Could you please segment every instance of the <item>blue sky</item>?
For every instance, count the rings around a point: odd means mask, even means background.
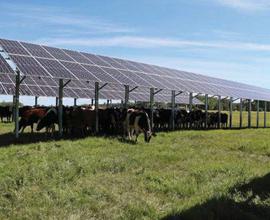
[[[0,37],[26,41],[60,47],[119,57],[176,68],[247,83],[270,88],[270,10],[270,0],[265,0],[144,0],[127,0],[84,0],[76,1],[72,0],[58,1],[53,0],[39,1],[26,1],[13,0],[13,1],[0,1],[1,16],[0,23]]]

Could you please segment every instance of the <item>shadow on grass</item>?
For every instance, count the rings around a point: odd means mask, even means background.
[[[165,217],[161,220],[204,220],[208,219],[229,220],[233,219],[238,220],[245,220],[270,219],[270,173],[266,175],[266,176],[252,180],[250,183],[239,186],[233,187],[230,192],[232,198],[228,198],[224,197],[216,199],[212,199],[200,205],[195,206],[183,212],[178,214],[173,214]],[[234,201],[238,199],[238,202]],[[236,199],[231,199],[234,197]]]
[[[0,148],[7,147],[11,145],[24,145],[37,143],[42,142],[46,142],[64,140],[81,140],[90,137],[98,137],[112,139],[118,140],[119,142],[128,144],[133,145],[134,145],[138,144],[134,141],[125,139],[122,137],[118,135],[111,135],[99,134],[97,135],[93,134],[81,135],[77,134],[71,135],[62,134],[64,135],[60,138],[58,132],[55,132],[52,136],[47,134],[43,132],[37,133],[39,132],[30,133],[26,133],[20,134],[19,138],[17,140],[15,137],[14,133],[9,132],[11,133],[8,133],[0,134]]]
[[[85,137],[75,137],[65,136],[65,135],[61,138],[59,137],[57,133],[55,133],[52,137],[51,135],[47,135],[44,133],[26,133],[20,134],[20,136],[17,140],[15,137],[14,133],[9,132],[11,133],[0,134],[0,148],[3,147],[7,147],[11,145],[23,145],[41,142],[45,142],[61,140],[73,140],[87,138]]]
[[[71,136],[69,135],[64,135],[64,136],[60,138],[57,132],[52,136],[46,134],[41,132],[42,133],[33,132],[35,133],[26,133],[20,134],[20,135],[19,139],[15,139],[14,133],[10,132],[8,133],[0,134],[0,148],[3,147],[7,147],[13,144],[14,145],[19,145],[36,143],[41,142],[47,142],[55,140],[55,141],[60,140],[73,140],[84,139],[88,137],[94,136],[101,137],[110,138],[118,140],[120,142],[128,144],[134,145],[138,144],[135,141],[131,140],[124,139],[123,137],[119,135],[105,134],[93,135],[95,134],[82,135],[78,135],[76,134]],[[199,129],[189,128],[187,129],[177,129],[174,131],[190,131],[194,130],[205,131],[205,132],[215,130],[238,130],[249,129],[247,128],[241,128],[243,129],[235,128],[231,128],[233,129],[225,128],[218,129],[214,128],[206,129],[197,128]],[[164,132],[169,133],[173,131],[166,129],[168,130],[158,129],[160,130],[155,130],[155,134],[162,132]],[[254,128],[256,127],[251,127]]]

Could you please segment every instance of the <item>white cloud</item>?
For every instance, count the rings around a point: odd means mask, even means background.
[[[226,41],[201,41],[187,40],[168,38],[147,37],[127,36],[116,36],[114,37],[88,38],[49,38],[39,39],[34,43],[44,44],[54,46],[69,46],[98,47],[116,47],[139,48],[165,48],[163,47],[172,48],[209,48],[238,50],[249,51],[261,51],[270,52],[270,44],[262,44],[250,42]]]
[[[222,5],[233,8],[238,10],[247,11],[260,11],[268,9],[270,9],[270,1],[268,0],[213,0],[216,2]]]
[[[43,6],[38,7],[31,5],[18,4],[16,5],[7,3],[3,4],[0,3],[0,5],[2,12],[1,16],[8,17],[11,22],[0,22],[0,26],[13,27],[26,27],[47,28],[51,32],[55,32],[59,34],[58,30],[62,30],[64,33],[68,32],[71,34],[86,34],[93,33],[97,34],[112,33],[132,33],[136,32],[135,28],[128,27],[128,26],[107,21],[98,17],[88,16],[83,16],[80,14],[73,11],[65,10],[60,8]]]

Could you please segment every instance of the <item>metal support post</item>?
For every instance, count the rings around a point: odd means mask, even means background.
[[[59,98],[57,96],[56,98],[56,106],[58,106],[59,102]]]
[[[251,116],[252,104],[250,99],[248,102],[248,128],[251,128]]]
[[[15,109],[14,111],[15,127],[15,135],[16,139],[19,138],[19,97],[20,81],[20,71],[17,71],[16,79],[15,94],[14,101],[15,107],[14,105]]]
[[[221,96],[218,96],[218,128],[221,128]]]
[[[191,112],[192,111],[193,103],[193,93],[190,93],[189,96],[189,111]]]
[[[99,131],[99,108],[98,110],[99,106],[99,82],[95,82],[95,130],[97,134]]]
[[[39,106],[38,105],[38,98],[39,97],[35,96],[35,107]]]
[[[243,100],[244,99],[240,98],[240,126],[239,124],[240,130],[242,128],[243,124]]]
[[[172,107],[171,112],[171,129],[174,130],[175,130],[175,100],[176,96],[175,94],[175,90],[172,90],[171,98],[171,102],[172,106],[170,107]]]
[[[265,103],[264,110],[264,128],[268,127],[267,126],[267,103],[266,101],[265,101],[264,105]]]
[[[12,115],[12,122],[15,122],[15,94],[13,97],[13,102]]]
[[[230,104],[229,108],[230,108],[229,120],[229,124],[230,130],[233,126],[232,121],[233,123],[232,119],[233,115],[233,99],[234,98],[230,97],[230,101],[229,106]]]
[[[256,123],[256,127],[259,128],[259,124],[260,116],[259,117],[260,113],[260,105],[259,107],[260,102],[261,101],[257,100],[257,116]]]
[[[77,98],[74,98],[74,106],[77,106]]]
[[[205,94],[205,129],[209,128],[208,127],[208,104],[209,100],[208,99],[208,94]]]
[[[63,79],[59,79],[59,92],[58,99],[55,100],[58,100],[58,115],[59,131],[59,136],[62,137],[63,133],[63,92],[64,86]]]
[[[154,120],[153,115],[154,100],[154,88],[150,88],[150,125],[153,130],[154,121],[152,120]]]
[[[125,99],[124,104],[124,108],[127,109],[128,108],[129,96],[129,91],[130,93],[129,86],[127,85],[125,85],[125,94],[124,101]]]

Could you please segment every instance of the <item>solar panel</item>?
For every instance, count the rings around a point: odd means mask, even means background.
[[[15,93],[15,86],[12,84],[10,84],[2,83],[2,87],[3,86],[5,90],[7,95],[14,95]]]
[[[56,59],[66,61],[75,61],[61,49],[52,47],[44,46],[43,47],[44,49]]]
[[[5,90],[5,89],[0,81],[0,94],[4,95],[8,95],[6,91]]]
[[[99,81],[107,83],[119,83],[119,81],[113,76],[105,71],[104,70],[102,67],[86,65],[83,65],[83,67],[89,71],[93,75],[97,78],[99,79]]]
[[[30,55],[20,44],[19,42],[15,41],[8,40],[2,39],[0,39],[0,44],[4,49],[4,50],[10,54],[28,55]]]
[[[20,70],[21,70],[24,75],[39,76],[48,76],[48,74],[40,65],[34,58],[28,56],[10,55],[12,59],[16,64]]]
[[[133,81],[122,72],[116,69],[109,68],[103,67],[101,67],[102,70],[110,75],[114,78],[118,80],[121,84],[130,85],[134,85],[137,84]]]
[[[26,43],[22,42],[21,44],[31,55],[35,57],[48,58],[52,59],[53,58],[52,55],[49,54],[44,48],[39,45],[32,44],[30,43]]]
[[[77,63],[68,62],[62,61],[60,61],[63,66],[71,72],[79,79],[83,80],[83,79],[87,81],[88,80],[93,81],[97,81],[97,78],[89,71],[81,65]]]
[[[104,56],[99,56],[101,55],[97,56],[102,60],[111,65],[111,67],[117,68],[120,69],[127,69],[115,60],[112,58]]]
[[[3,57],[0,55],[0,72],[3,73],[14,73],[14,72]]]
[[[138,72],[142,71],[136,67],[137,66],[131,65],[133,64],[128,61],[116,58],[112,58],[117,62],[120,63],[125,69],[133,71],[140,71]]]
[[[72,57],[72,59],[79,63],[86,64],[93,64],[89,59],[82,54],[76,51],[74,51],[63,49],[63,51],[71,57]]]
[[[88,60],[92,62],[92,64],[99,66],[107,67],[111,67],[111,65],[106,62],[98,57],[98,56],[91,54],[81,52],[81,54],[85,56]]]
[[[53,77],[58,78],[64,78],[73,79],[76,77],[71,73],[73,72],[68,71],[59,61],[50,59],[37,58],[38,61]]]
[[[205,93],[211,95],[215,95],[240,97],[250,99],[270,100],[270,90],[231,81],[178,70],[116,58],[91,54],[69,50],[14,41],[0,39],[0,45],[11,58],[23,74],[27,76],[23,85],[21,94],[30,94],[57,95],[58,81],[60,78],[67,79],[72,79],[68,91],[65,95],[78,97],[77,91],[81,95],[89,97],[93,95],[93,88],[95,80],[101,83],[111,83],[121,85],[126,85],[143,87],[148,88],[146,96],[137,92],[140,97],[144,98],[149,97],[149,88],[151,87],[163,89],[199,93]],[[12,93],[11,86],[14,86],[14,78],[10,78],[5,76],[0,76],[0,91],[7,93]],[[10,66],[2,56],[1,53],[0,60],[0,72],[5,73],[14,73]],[[119,98],[119,95],[114,92],[110,93],[108,92],[102,95],[113,96]],[[160,94],[160,99],[167,100],[170,95],[164,95]],[[121,86],[121,95],[122,91],[123,86]],[[38,90],[36,93],[34,89]]]

